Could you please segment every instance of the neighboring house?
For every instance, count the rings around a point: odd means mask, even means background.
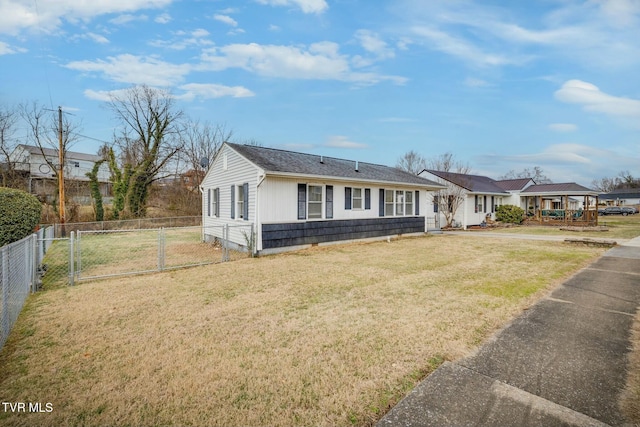
[[[30,193],[36,194],[50,202],[57,197],[57,190],[56,171],[51,169],[50,162],[56,169],[59,164],[58,151],[50,148],[39,149],[39,147],[20,144],[11,154],[10,159],[14,165],[15,169],[28,174],[28,189]],[[90,202],[87,172],[91,172],[96,162],[101,160],[100,156],[67,151],[65,158],[65,166],[63,171],[65,182],[79,183],[69,188],[71,197],[76,199],[80,202]],[[110,195],[110,180],[111,174],[106,161],[100,167],[98,173],[98,180],[101,190],[101,194],[105,197]]]
[[[455,211],[453,219],[453,225],[458,225],[464,228],[468,226],[481,224],[494,217],[495,210],[498,206],[508,204],[520,204],[519,198],[508,191],[500,187],[495,180],[485,176],[447,172],[425,169],[418,175],[424,178],[435,181],[448,187],[440,193],[434,193],[430,195],[430,201],[436,210],[439,197],[453,197],[460,198],[460,204]],[[446,225],[445,213],[440,211],[440,225]]]
[[[495,218],[495,211],[498,206],[505,205],[513,205],[521,207],[528,215],[530,219],[543,222],[562,220],[573,222],[597,223],[597,213],[596,209],[598,193],[592,190],[575,183],[536,184],[531,178],[503,180],[495,180],[485,176],[437,171],[433,170],[424,170],[419,175],[448,186],[448,191],[458,195],[464,199],[464,203],[459,207],[454,218],[456,224],[464,228],[481,224],[487,220]],[[438,197],[439,193],[433,193],[432,197]]]
[[[624,189],[617,189],[610,192],[599,195],[599,201],[609,206],[640,206],[640,188],[628,188]]]
[[[374,238],[426,232],[427,192],[443,188],[436,183],[392,167],[315,155],[247,145],[225,143],[215,157],[201,185],[203,196],[203,223],[206,240],[221,239],[222,226],[229,225],[229,241],[240,247],[247,245],[246,236],[248,227],[240,228],[233,226],[252,225],[255,235],[254,250],[265,253],[299,248],[317,244],[358,239]]]

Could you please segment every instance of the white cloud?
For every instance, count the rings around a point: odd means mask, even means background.
[[[406,79],[396,76],[386,76],[365,72],[357,73],[352,71],[349,64],[350,60],[348,56],[339,53],[339,46],[332,42],[319,42],[311,45],[307,48],[296,46],[245,44],[233,44],[221,47],[208,49],[203,51],[201,69],[206,70],[220,71],[231,68],[240,68],[263,76],[296,79],[338,80],[362,84],[374,84],[384,80],[392,81],[398,84],[404,83]]]
[[[381,39],[378,34],[368,30],[361,29],[356,32],[355,36],[365,50],[375,55],[379,59],[386,59],[393,58],[395,55],[393,49],[389,48],[386,42]]]
[[[101,35],[93,33],[89,32],[91,33],[87,33],[86,36],[97,43],[102,44],[108,44],[109,42],[109,40],[105,37]]]
[[[367,144],[350,141],[347,136],[335,135],[328,137],[327,142],[323,145],[326,147],[336,148],[355,149],[363,149],[368,148]]]
[[[122,14],[108,21],[115,25],[125,25],[132,22],[144,21],[148,21],[148,16],[144,15]]]
[[[148,43],[154,47],[159,47],[174,50],[183,50],[192,47],[212,46],[214,43],[207,38],[210,34],[206,29],[197,29],[191,32],[179,31],[174,34],[178,37],[170,40],[155,40]]]
[[[0,41],[0,56],[3,55],[28,52],[26,51],[28,50],[21,48],[13,47],[5,43]]]
[[[237,27],[238,23],[234,19],[227,15],[216,14],[213,18],[215,20],[231,26],[233,27]]]
[[[236,98],[247,97],[251,97],[256,95],[250,90],[241,86],[227,86],[216,84],[202,84],[192,83],[179,86],[179,88],[187,92],[184,94],[177,97],[181,99],[190,100],[195,98],[210,99],[214,98],[227,97],[227,96]]]
[[[154,19],[154,22],[161,24],[167,24],[172,21],[172,17],[167,13],[163,13],[159,15]]]
[[[563,102],[581,105],[585,111],[603,113],[611,116],[640,118],[640,100],[614,96],[603,92],[596,86],[590,83],[579,80],[568,80],[555,94],[555,98]]]
[[[510,65],[519,65],[529,61],[530,57],[516,56],[510,57],[504,54],[488,53],[479,48],[469,41],[462,37],[452,35],[440,30],[423,26],[417,26],[412,28],[412,33],[420,37],[426,41],[428,47],[442,52],[458,58],[475,66],[484,67]]]
[[[82,0],[48,1],[39,1],[36,8],[36,2],[26,2],[22,0],[2,0],[0,4],[0,33],[15,35],[26,29],[30,29],[47,32],[53,32],[62,25],[63,21],[75,23],[79,21],[86,22],[98,16],[108,14],[130,13],[144,9],[155,9],[164,7],[170,4],[173,0],[94,0],[90,1]]]
[[[636,24],[640,15],[640,1],[636,0],[594,0],[600,7],[605,17],[615,26],[629,27]]]
[[[288,6],[297,7],[301,9],[303,13],[321,13],[328,9],[328,3],[324,0],[255,0],[261,4],[275,6]]]
[[[636,42],[640,37],[640,0],[593,0],[582,2],[571,1],[551,2],[545,12],[535,17],[518,14],[519,10],[506,6],[498,6],[465,0],[424,2],[419,0],[405,0],[394,6],[394,12],[405,18],[405,28],[399,34],[404,36],[411,35],[412,40],[462,60],[473,66],[496,67],[507,65],[520,65],[548,58],[577,61],[589,67],[622,67],[637,66],[640,62],[640,48]]]
[[[578,126],[574,124],[564,123],[553,123],[548,126],[549,129],[553,131],[560,132],[573,132],[577,130]]]
[[[182,81],[184,76],[190,71],[190,65],[177,65],[165,62],[153,57],[141,57],[128,54],[124,54],[114,57],[108,57],[107,61],[102,60],[92,61],[73,61],[64,66],[68,68],[88,73],[101,73],[107,78],[113,81],[132,84],[147,84],[153,86],[160,86],[164,87],[171,86]]]

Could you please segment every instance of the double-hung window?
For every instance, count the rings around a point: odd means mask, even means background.
[[[322,219],[322,199],[323,187],[318,185],[308,185],[308,219]]]
[[[245,199],[244,190],[245,190],[244,186],[240,185],[238,187],[237,185],[238,192],[237,199],[236,197],[237,202],[237,206],[238,218],[243,220],[244,216],[244,205]]]
[[[245,183],[241,185],[231,185],[231,219],[240,219],[249,220],[249,184]]]
[[[352,193],[352,208],[355,209],[362,209],[363,207],[363,189],[361,188],[353,188]]]
[[[394,194],[394,190],[385,190],[384,193],[384,215],[387,216],[394,216],[394,210],[395,206],[394,199],[395,195]]]

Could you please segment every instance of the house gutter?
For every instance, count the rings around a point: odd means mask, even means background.
[[[396,186],[409,187],[433,190],[434,191],[447,188],[446,186],[437,184],[433,185],[428,183],[423,184],[398,181],[384,181],[369,179],[329,176],[304,174],[284,172],[270,172],[266,171],[265,176],[267,175],[275,177],[292,178],[304,178],[318,180],[336,181],[350,183],[365,183],[385,185]]]

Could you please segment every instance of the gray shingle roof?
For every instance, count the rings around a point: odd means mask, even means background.
[[[542,193],[564,195],[580,195],[585,194],[597,196],[597,192],[593,190],[576,183],[558,183],[556,184],[541,184],[533,185],[524,190],[523,193]]]
[[[518,190],[522,190],[525,186],[525,185],[531,181],[531,178],[519,178],[515,179],[511,179],[501,180],[495,181],[496,185],[497,185],[504,190],[509,191]]]
[[[427,169],[426,171],[442,179],[449,181],[456,185],[474,193],[483,193],[508,194],[505,190],[499,187],[493,179],[485,176],[465,174],[432,170]]]
[[[441,188],[441,185],[429,180],[393,167],[363,162],[357,162],[358,167],[356,171],[356,161],[323,156],[262,147],[229,143],[224,143],[269,174],[281,173],[325,177],[330,177],[353,180],[371,181],[375,182],[419,185],[427,187]]]

